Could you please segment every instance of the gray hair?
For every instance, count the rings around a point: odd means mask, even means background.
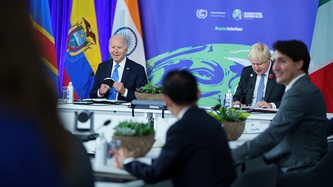
[[[259,59],[260,62],[267,62],[271,57],[270,48],[269,50],[268,46],[262,43],[255,43],[251,48],[248,55],[248,59],[251,61],[253,61]]]
[[[127,39],[124,35],[118,34],[114,34],[109,40],[109,45],[111,42],[112,38],[120,38],[124,40],[125,42],[125,46],[127,49],[128,45],[128,40]]]

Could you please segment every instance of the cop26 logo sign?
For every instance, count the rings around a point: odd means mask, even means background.
[[[206,9],[197,9],[196,14],[199,19],[205,19],[207,17],[208,13]]]

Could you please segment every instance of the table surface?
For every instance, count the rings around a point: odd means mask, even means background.
[[[126,104],[113,105],[107,104],[79,105],[71,104],[58,104],[58,110],[62,111],[62,114],[66,114],[73,115],[73,111],[88,110],[94,111],[97,114],[109,115],[115,112],[113,111],[128,113],[132,112],[132,109],[128,107],[128,103]],[[106,166],[94,166],[94,159],[92,159],[92,163],[93,169],[95,173],[101,174],[113,177],[120,177],[128,179],[134,179],[129,173],[124,170],[121,170],[115,167],[113,161],[109,158]],[[269,123],[274,117],[276,113],[266,113],[252,112],[248,118],[248,122],[252,125],[259,125],[266,127]],[[97,187],[112,186],[120,186],[118,187],[127,186],[144,186],[144,182],[141,180],[135,180],[127,183],[105,182],[97,181],[96,184]],[[231,149],[235,148],[241,145],[245,142],[252,139],[260,133],[253,133],[245,132],[235,141],[230,141],[229,145]],[[159,154],[164,142],[159,139],[157,139],[151,151],[147,155],[146,160],[148,163],[151,158],[156,158]],[[135,109],[135,112],[139,113],[143,113],[162,114],[162,110],[139,109]],[[168,117],[161,120],[163,122],[167,123],[167,122],[171,123],[167,118],[173,118],[173,115],[166,109],[165,113]],[[333,113],[327,113],[327,118],[333,118]],[[86,144],[93,144],[89,147],[93,147],[94,142],[89,142]],[[72,119],[66,121],[71,122]],[[156,126],[159,128],[162,126]]]

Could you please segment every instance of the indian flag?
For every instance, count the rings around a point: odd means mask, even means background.
[[[114,19],[112,29],[111,35],[118,34],[124,35],[127,39],[128,45],[128,50],[127,57],[142,65],[146,69],[146,62],[142,34],[140,16],[138,4],[138,0],[117,0]]]
[[[310,77],[312,81],[322,92],[325,98],[327,112],[333,112],[333,22],[332,24],[333,16],[333,0],[320,0],[316,18],[315,26],[312,41],[310,53],[311,55],[311,61],[310,65],[309,70]]]

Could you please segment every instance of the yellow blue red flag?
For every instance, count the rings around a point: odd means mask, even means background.
[[[55,44],[53,33],[49,8],[49,2],[47,1],[34,0],[30,0],[30,15],[35,34],[38,41],[41,46],[43,60],[46,66],[46,70],[49,76],[53,81],[59,95],[60,94],[59,90],[59,82],[58,63],[56,55]]]
[[[98,35],[98,30],[96,21],[96,17],[94,1],[77,0],[73,0],[72,4],[72,8],[70,20],[70,27],[68,31],[68,35],[66,43],[67,48],[66,53],[65,67],[70,80],[73,84],[75,92],[75,98],[81,99],[89,97],[89,93],[93,83],[92,79],[92,73],[96,72],[99,63],[101,63],[101,56]],[[65,86],[69,83],[64,83]]]

